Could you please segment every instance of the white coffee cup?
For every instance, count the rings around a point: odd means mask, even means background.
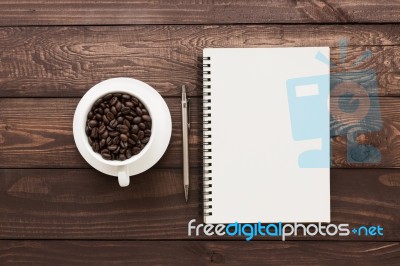
[[[79,151],[83,157],[91,166],[108,175],[117,176],[120,186],[124,187],[129,185],[131,175],[135,175],[147,170],[152,166],[161,158],[168,146],[170,140],[172,129],[172,125],[170,113],[168,107],[163,99],[157,91],[147,84],[138,80],[130,78],[113,78],[101,82],[92,87],[83,97],[79,103],[74,114],[73,127],[73,133],[75,142]],[[85,131],[87,116],[92,106],[96,100],[110,93],[115,93],[122,92],[133,96],[139,99],[144,105],[149,112],[149,114],[152,119],[152,132],[148,143],[139,154],[133,156],[129,159],[122,161],[110,160],[106,160],[98,153],[94,152],[88,141]]]

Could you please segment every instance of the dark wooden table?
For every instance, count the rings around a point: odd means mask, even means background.
[[[184,265],[207,264],[337,264],[382,265],[399,264],[400,254],[400,94],[400,1],[323,0],[307,1],[255,1],[121,1],[35,0],[16,3],[6,0],[0,3],[0,263],[53,265],[66,264],[180,264]],[[332,136],[331,204],[332,208],[332,223],[348,223],[352,226],[379,225],[384,226],[384,237],[297,237],[285,242],[271,238],[258,238],[248,243],[241,238],[218,237],[188,237],[186,224],[192,219],[202,222],[200,202],[201,158],[201,69],[200,64],[202,49],[206,47],[250,47],[331,46],[331,61],[341,63],[339,44],[340,39],[348,39],[345,67],[355,70],[372,69],[377,73],[382,130],[359,135],[357,142],[377,147],[383,156],[378,163],[347,163],[346,136]],[[171,142],[165,155],[151,170],[132,178],[129,188],[120,188],[116,180],[93,169],[82,159],[75,146],[72,134],[72,117],[80,97],[94,84],[105,79],[119,76],[134,77],[148,83],[159,91],[166,100],[172,113],[173,131]],[[182,186],[182,150],[179,87],[185,83],[193,100],[193,128],[190,136],[191,186],[189,203],[185,204]],[[353,66],[359,56],[368,49],[372,51],[371,59]]]

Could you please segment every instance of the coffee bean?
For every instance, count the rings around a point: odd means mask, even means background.
[[[96,100],[94,104],[94,106],[98,106],[99,105],[103,102],[103,98],[100,98]]]
[[[109,146],[108,145],[108,150],[113,151],[115,151],[116,150],[118,146],[114,144]]]
[[[130,128],[131,124],[130,123],[127,119],[124,119],[123,122],[123,124],[129,128]]]
[[[127,141],[128,139],[127,135],[125,134],[121,134],[120,137],[121,141]]]
[[[120,144],[121,148],[126,149],[128,147],[128,143],[123,141],[121,141]]]
[[[120,133],[117,131],[111,131],[110,133],[109,131],[109,136],[114,137],[118,136]]]
[[[114,119],[110,121],[109,125],[111,128],[115,128],[118,124],[117,120]]]
[[[139,128],[143,130],[146,129],[146,125],[143,123],[139,123]]]
[[[91,135],[90,136],[95,139],[96,138],[98,137],[98,128],[96,127],[91,130]]]
[[[119,131],[122,133],[126,133],[130,130],[129,129],[128,127],[124,125],[120,125],[119,127]]]
[[[95,120],[90,120],[88,124],[89,127],[92,128],[96,127],[98,124],[99,123]]]
[[[85,129],[85,134],[87,135],[89,144],[95,152],[100,153],[105,160],[123,160],[128,159],[137,154],[142,150],[149,141],[151,136],[151,117],[141,101],[131,95],[116,92],[118,93],[107,94],[103,97],[98,98],[94,103],[87,115],[87,119]]]
[[[136,134],[132,134],[131,137],[136,143],[139,139],[137,135]]]
[[[139,129],[138,125],[133,125],[131,128],[131,132],[135,134],[138,133]]]
[[[107,125],[109,124],[109,121],[107,117],[105,116],[107,115],[103,115],[102,119],[104,124]]]
[[[106,95],[102,98],[106,101],[109,101],[113,96],[111,93]]]
[[[134,106],[134,104],[132,102],[128,101],[126,103],[125,101],[125,106],[131,108],[135,107]]]
[[[132,97],[131,101],[135,106],[138,105],[139,101],[137,98],[133,97]]]
[[[129,115],[126,115],[125,118],[130,121],[133,121],[134,119],[134,117]]]
[[[115,93],[114,96],[110,101],[110,103],[109,101],[110,106],[114,106],[118,101],[118,97],[115,96]]]
[[[101,154],[103,159],[107,160],[111,160],[112,158],[112,156],[108,153],[103,153]]]
[[[120,140],[119,136],[117,136],[113,138],[113,144],[117,144],[115,145],[119,144]]]
[[[119,112],[121,111],[122,107],[122,103],[119,101],[117,101],[117,103],[115,105],[116,110]]]
[[[141,140],[144,138],[144,131],[140,130],[138,133],[138,137],[140,141]]]
[[[103,148],[106,144],[106,140],[104,139],[103,139],[99,142],[100,148]]]
[[[128,114],[129,114],[129,113],[131,109],[128,107],[124,107],[121,109],[121,113],[125,115]]]
[[[107,127],[103,124],[104,125],[99,126],[98,130],[98,134],[101,135],[105,132],[106,128]]]
[[[103,115],[104,113],[103,109],[101,108],[99,108],[94,111],[97,113]]]
[[[135,108],[135,112],[138,116],[142,116],[142,112],[141,108],[137,107]]]
[[[116,150],[113,151],[114,154],[118,154],[120,150],[120,146],[119,145],[116,149]]]
[[[114,119],[115,118],[113,113],[111,112],[107,112],[106,115],[107,119],[110,121]]]
[[[143,115],[142,118],[143,120],[148,122],[151,121],[151,117],[148,115]]]
[[[103,134],[101,136],[102,139],[107,139],[107,138],[109,135],[108,130],[105,130]]]
[[[113,115],[116,116],[118,112],[115,107],[116,106],[112,106],[110,110]]]
[[[93,143],[92,148],[95,152],[98,152],[100,147],[99,148],[99,144],[97,141]]]
[[[140,153],[141,149],[139,147],[135,147],[133,149],[132,147],[132,152],[134,155],[138,155],[136,154]]]

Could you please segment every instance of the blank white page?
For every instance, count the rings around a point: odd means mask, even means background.
[[[211,132],[210,147],[212,178],[212,200],[210,209],[205,209],[205,213],[211,212],[212,216],[204,216],[205,223],[310,222],[330,222],[330,193],[329,178],[330,174],[329,125],[329,47],[309,47],[305,48],[208,48],[203,51],[203,57],[210,57],[209,66],[203,69],[211,73],[203,76],[211,80],[203,83],[211,86],[211,95],[206,97],[211,100]],[[301,154],[307,151],[312,151],[304,157],[304,161],[300,163]],[[326,62],[317,59],[325,56]]]

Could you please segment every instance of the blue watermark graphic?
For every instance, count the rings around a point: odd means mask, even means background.
[[[329,110],[327,104],[329,96],[329,75],[297,78],[288,80],[286,84],[289,104],[289,110],[291,118],[292,135],[294,140],[299,141],[315,139],[321,139],[321,148],[318,150],[311,150],[303,152],[300,156],[298,161],[301,168],[329,168],[330,164],[325,155],[330,146],[330,139],[329,132],[324,124],[329,117]],[[299,93],[298,88],[308,91],[308,93]]]
[[[317,139],[321,139],[322,145],[321,150],[311,150],[302,153],[299,158],[299,167],[308,168],[330,167],[317,155],[325,154],[330,144],[330,137],[341,136],[347,136],[347,163],[379,163],[381,159],[381,153],[376,147],[364,143],[366,133],[377,132],[382,129],[382,124],[378,93],[376,73],[373,69],[357,70],[351,70],[372,57],[372,51],[366,50],[347,70],[345,66],[347,51],[347,41],[343,38],[339,43],[341,62],[337,64],[333,63],[320,52],[316,54],[315,59],[332,67],[329,81],[329,75],[294,78],[287,80],[287,88],[293,139],[299,141]],[[327,102],[330,95],[330,133],[322,126],[329,112]],[[300,95],[296,94],[298,87],[305,86],[312,93]],[[330,81],[330,92],[328,85]]]

